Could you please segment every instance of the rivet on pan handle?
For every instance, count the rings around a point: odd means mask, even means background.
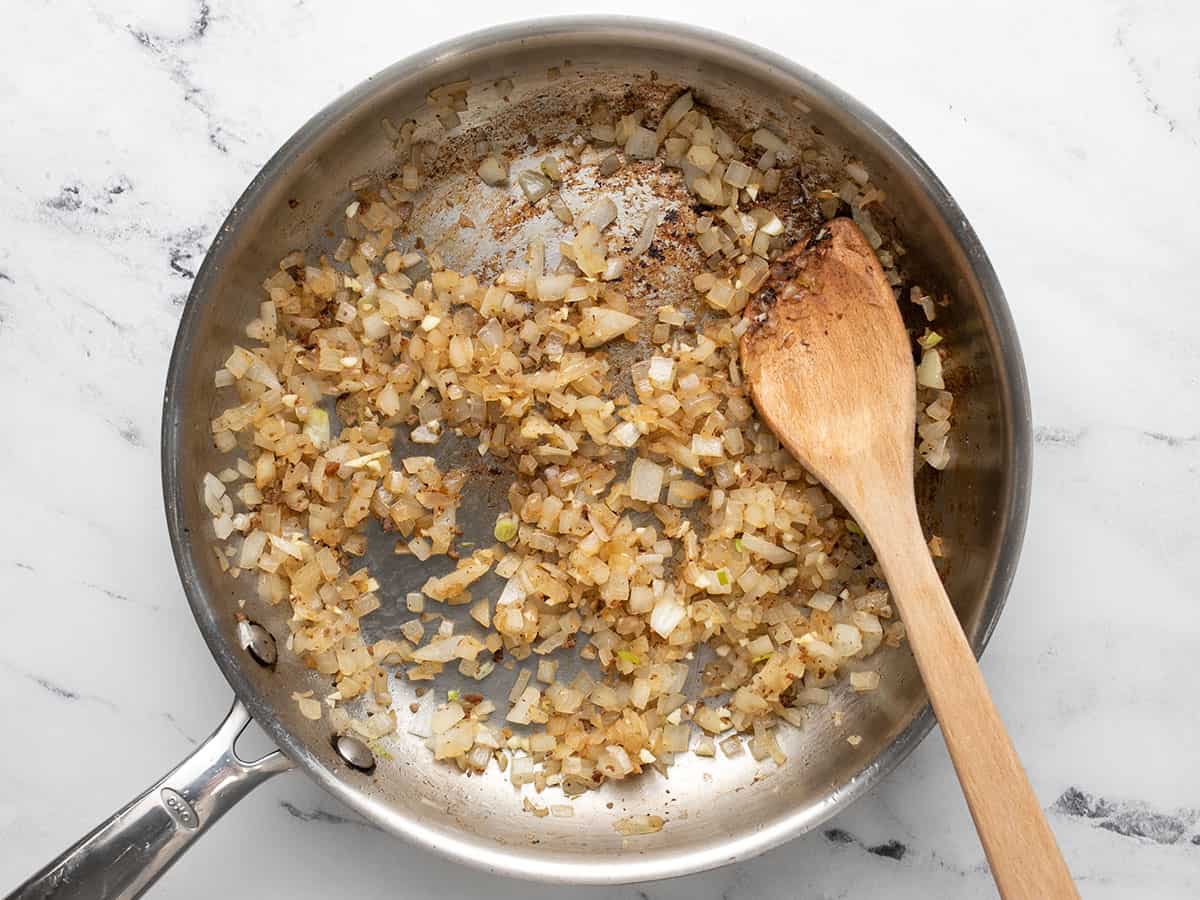
[[[233,745],[250,720],[246,707],[236,699],[229,713],[217,730],[165,777],[103,823],[9,895],[8,900],[77,900],[124,900],[137,897],[147,890],[191,843],[248,792],[272,776],[292,768],[293,763],[276,750],[251,763],[238,758]]]

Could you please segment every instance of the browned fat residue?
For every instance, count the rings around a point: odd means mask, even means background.
[[[961,414],[967,398],[972,396],[972,392],[981,382],[980,374],[975,368],[968,365],[947,365],[943,370],[943,379],[946,386],[945,389],[953,394],[955,398],[956,412]]]
[[[536,204],[528,202],[525,197],[511,199],[507,204],[499,206],[490,213],[485,223],[496,240],[503,243],[514,232],[533,219],[541,217],[543,213],[548,211],[548,207],[542,207],[542,201]]]

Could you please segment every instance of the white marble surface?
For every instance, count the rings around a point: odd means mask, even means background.
[[[1019,577],[983,665],[1085,897],[1193,897],[1200,894],[1200,717],[1196,712],[1196,563],[1200,556],[1200,294],[1192,270],[1200,240],[1200,7],[1150,2],[1003,3],[946,3],[790,4],[752,19],[741,4],[692,2],[689,18],[788,54],[856,95],[894,124],[949,185],[981,235],[1006,286],[1026,351],[1038,434],[1032,517]],[[163,380],[181,301],[217,224],[264,159],[315,110],[366,76],[423,45],[507,18],[568,11],[562,4],[436,4],[284,2],[45,2],[8,4],[0,76],[0,370],[7,408],[0,491],[12,513],[0,521],[0,695],[5,749],[0,754],[0,890],[7,890],[169,767],[219,720],[231,697],[191,620],[172,563],[161,510],[157,436]],[[940,737],[934,735],[874,793],[822,830],[746,864],[674,882],[571,892],[580,898],[985,897],[994,894]],[[339,896],[432,896],[549,897],[566,893],[465,871],[369,828],[297,774],[260,788],[188,854],[154,891],[155,898]],[[670,6],[609,0],[605,10],[670,15]]]

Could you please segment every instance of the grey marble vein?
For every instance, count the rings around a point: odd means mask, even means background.
[[[1055,810],[1067,816],[1089,820],[1091,824],[1124,837],[1140,838],[1164,845],[1181,844],[1194,845],[1200,843],[1195,832],[1200,819],[1200,809],[1184,808],[1167,813],[1158,811],[1139,801],[1112,800],[1087,793],[1076,787],[1071,787],[1062,793],[1054,805]]]
[[[117,711],[117,705],[109,699],[71,687],[66,686],[55,679],[28,672],[20,672],[25,680],[35,685],[47,694],[59,700],[70,703],[83,702],[99,704],[113,711]],[[5,665],[11,671],[15,671],[14,667]]]
[[[1076,429],[1048,426],[1037,426],[1034,431],[1034,440],[1036,444],[1042,445],[1064,447],[1077,447],[1087,434],[1087,430],[1082,428]]]
[[[1177,128],[1177,121],[1163,109],[1161,104],[1155,97],[1148,86],[1144,67],[1136,57],[1127,48],[1126,26],[1116,28],[1114,39],[1115,44],[1124,55],[1127,67],[1134,78],[1148,110],[1165,124],[1168,132],[1174,133]]]
[[[1184,435],[1168,434],[1162,432],[1148,431],[1144,435],[1152,440],[1166,445],[1170,447],[1177,447],[1200,442],[1200,433]]]
[[[42,200],[40,205],[44,216],[65,228],[100,239],[111,252],[118,253],[129,264],[128,249],[120,252],[115,245],[129,246],[151,241],[163,247],[165,268],[174,277],[190,281],[207,247],[209,228],[203,225],[193,225],[165,230],[147,222],[146,215],[159,201],[140,197],[127,176],[118,175],[108,179],[99,188],[77,180],[70,181]],[[122,325],[87,301],[79,302],[102,316],[115,328],[122,329]]]
[[[108,599],[137,606],[144,610],[156,612],[162,611],[162,607],[159,603],[147,602],[133,594],[120,591],[95,583],[83,580],[82,585]]]
[[[110,424],[115,428],[120,438],[126,443],[135,448],[142,448],[146,446],[146,443],[140,428],[135,423],[128,419],[118,419],[116,420],[109,420]]]
[[[198,739],[189,733],[181,726],[179,722],[173,714],[166,712],[161,715],[171,726],[176,731],[190,743],[194,745],[198,743]]]
[[[1200,146],[1200,136],[1189,127],[1200,119],[1200,104],[1195,104],[1196,81],[1200,81],[1200,72],[1194,54],[1178,53],[1165,41],[1156,47],[1154,41],[1133,41],[1134,32],[1147,30],[1160,22],[1173,23],[1170,4],[1146,4],[1144,9],[1124,8],[1118,14],[1118,23],[1113,32],[1113,44],[1122,56],[1128,72],[1132,77],[1144,103],[1144,108],[1165,125],[1167,133],[1176,138],[1182,138],[1192,147]],[[1192,102],[1184,109],[1173,103],[1162,95],[1164,84],[1163,71],[1181,63],[1183,70],[1181,76],[1192,80]],[[1196,31],[1185,26],[1179,32],[1184,47],[1195,46]],[[1154,9],[1154,15],[1148,15],[1149,9]]]
[[[855,845],[874,855],[891,859],[900,862],[908,851],[908,847],[903,843],[895,839],[890,839],[884,842],[876,844],[866,844],[849,832],[840,828],[830,828],[823,831],[824,838],[835,845]]]
[[[183,100],[201,114],[207,125],[208,140],[211,146],[223,154],[228,154],[230,141],[243,142],[241,138],[218,119],[212,110],[209,95],[195,79],[191,66],[184,55],[184,51],[195,49],[208,32],[212,19],[211,8],[205,0],[201,0],[185,34],[177,37],[129,24],[125,28],[138,45],[158,60],[182,92]]]
[[[131,599],[126,595],[117,591],[95,584],[89,582],[85,582],[85,586],[94,589],[110,599],[114,599],[124,601]]]

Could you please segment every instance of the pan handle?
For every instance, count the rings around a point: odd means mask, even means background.
[[[238,757],[233,746],[251,718],[241,700],[236,700],[224,721],[194,752],[157,783],[103,823],[9,895],[8,900],[84,900],[128,900],[141,896],[194,840],[253,788],[277,773],[289,770],[295,765],[277,750],[249,763]]]

